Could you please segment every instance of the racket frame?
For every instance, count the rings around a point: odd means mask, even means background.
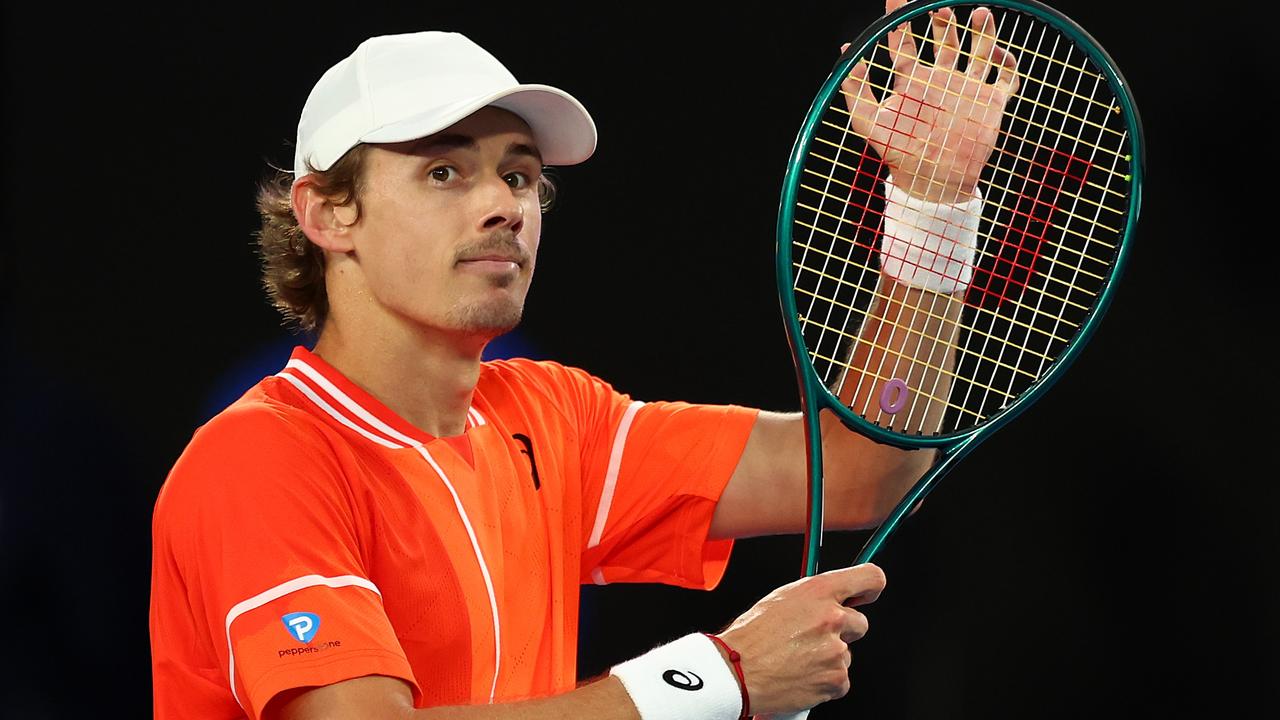
[[[1034,0],[1005,0],[959,3],[952,0],[914,1],[879,19],[850,44],[811,105],[789,157],[781,194],[777,230],[776,273],[782,312],[793,357],[805,423],[808,474],[807,523],[804,546],[803,575],[817,574],[822,535],[823,499],[823,475],[821,409],[831,409],[845,426],[877,442],[906,449],[940,449],[942,455],[909,491],[873,533],[855,560],[855,565],[869,561],[904,518],[936,485],[937,481],[984,438],[1017,416],[1052,386],[1077,357],[1098,326],[1113,297],[1116,284],[1126,264],[1140,210],[1145,161],[1140,117],[1130,89],[1113,60],[1095,39],[1063,13]],[[828,390],[817,376],[806,347],[795,300],[792,251],[795,201],[814,132],[854,63],[864,56],[889,30],[939,8],[956,5],[1008,9],[1033,15],[1067,36],[1103,72],[1122,107],[1129,138],[1131,179],[1127,220],[1112,269],[1102,285],[1096,307],[1050,369],[1030,385],[1011,405],[971,428],[932,436],[909,436],[887,430],[855,414]]]

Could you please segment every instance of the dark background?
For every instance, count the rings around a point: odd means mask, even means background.
[[[795,386],[773,280],[774,225],[785,160],[803,116],[843,43],[882,13],[875,2],[790,2],[765,5],[489,4],[198,5],[184,9],[50,3],[5,4],[4,12],[4,238],[0,266],[4,423],[0,443],[1,716],[19,718],[150,715],[147,627],[150,511],[157,489],[195,427],[247,385],[278,368],[294,341],[262,297],[252,243],[254,186],[269,162],[289,168],[297,114],[317,76],[370,35],[426,29],[460,30],[492,50],[522,81],[554,83],[584,101],[600,128],[599,150],[587,164],[560,170],[561,203],[546,220],[538,274],[520,333],[525,352],[586,368],[634,396],[796,409]],[[873,631],[854,648],[852,693],[814,717],[932,718],[1093,715],[1107,708],[1136,716],[1232,716],[1275,708],[1280,683],[1275,472],[1261,460],[1273,451],[1275,148],[1263,90],[1274,85],[1274,54],[1260,6],[1058,1],[1108,49],[1132,85],[1146,126],[1148,185],[1135,249],[1111,311],[1077,364],[1043,399],[964,460],[878,557],[889,587],[869,613]],[[580,670],[586,675],[691,629],[716,630],[799,570],[800,539],[791,537],[740,541],[728,577],[712,594],[653,587],[587,589]],[[826,557],[851,560],[864,536],[830,536]]]

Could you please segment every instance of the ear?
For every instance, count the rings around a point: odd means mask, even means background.
[[[355,205],[336,206],[319,192],[310,176],[306,176],[294,183],[291,194],[292,207],[298,223],[307,238],[324,250],[337,253],[347,253],[355,250],[351,230],[357,219]]]

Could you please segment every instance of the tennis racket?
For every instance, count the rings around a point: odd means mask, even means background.
[[[1048,390],[1080,353],[1108,307],[1131,245],[1141,199],[1143,143],[1137,107],[1115,63],[1092,37],[1062,13],[1033,0],[1008,0],[979,3],[923,0],[897,7],[848,46],[812,105],[795,142],[784,181],[777,230],[777,279],[783,315],[794,359],[806,425],[809,483],[804,575],[817,574],[823,527],[823,463],[819,414],[828,408],[846,427],[893,447],[937,449],[938,459],[872,534],[854,563],[869,562],[907,515],[964,456]],[[967,290],[950,294],[910,290],[881,276],[885,178],[892,172],[941,186],[974,181],[982,199],[977,249]]]

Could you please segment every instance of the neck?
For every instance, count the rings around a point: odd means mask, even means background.
[[[481,353],[488,340],[480,338],[462,338],[437,331],[418,328],[403,332],[379,332],[374,324],[342,323],[341,318],[330,316],[314,350],[316,354],[409,423],[434,437],[447,437],[462,434],[474,389],[479,376]]]

